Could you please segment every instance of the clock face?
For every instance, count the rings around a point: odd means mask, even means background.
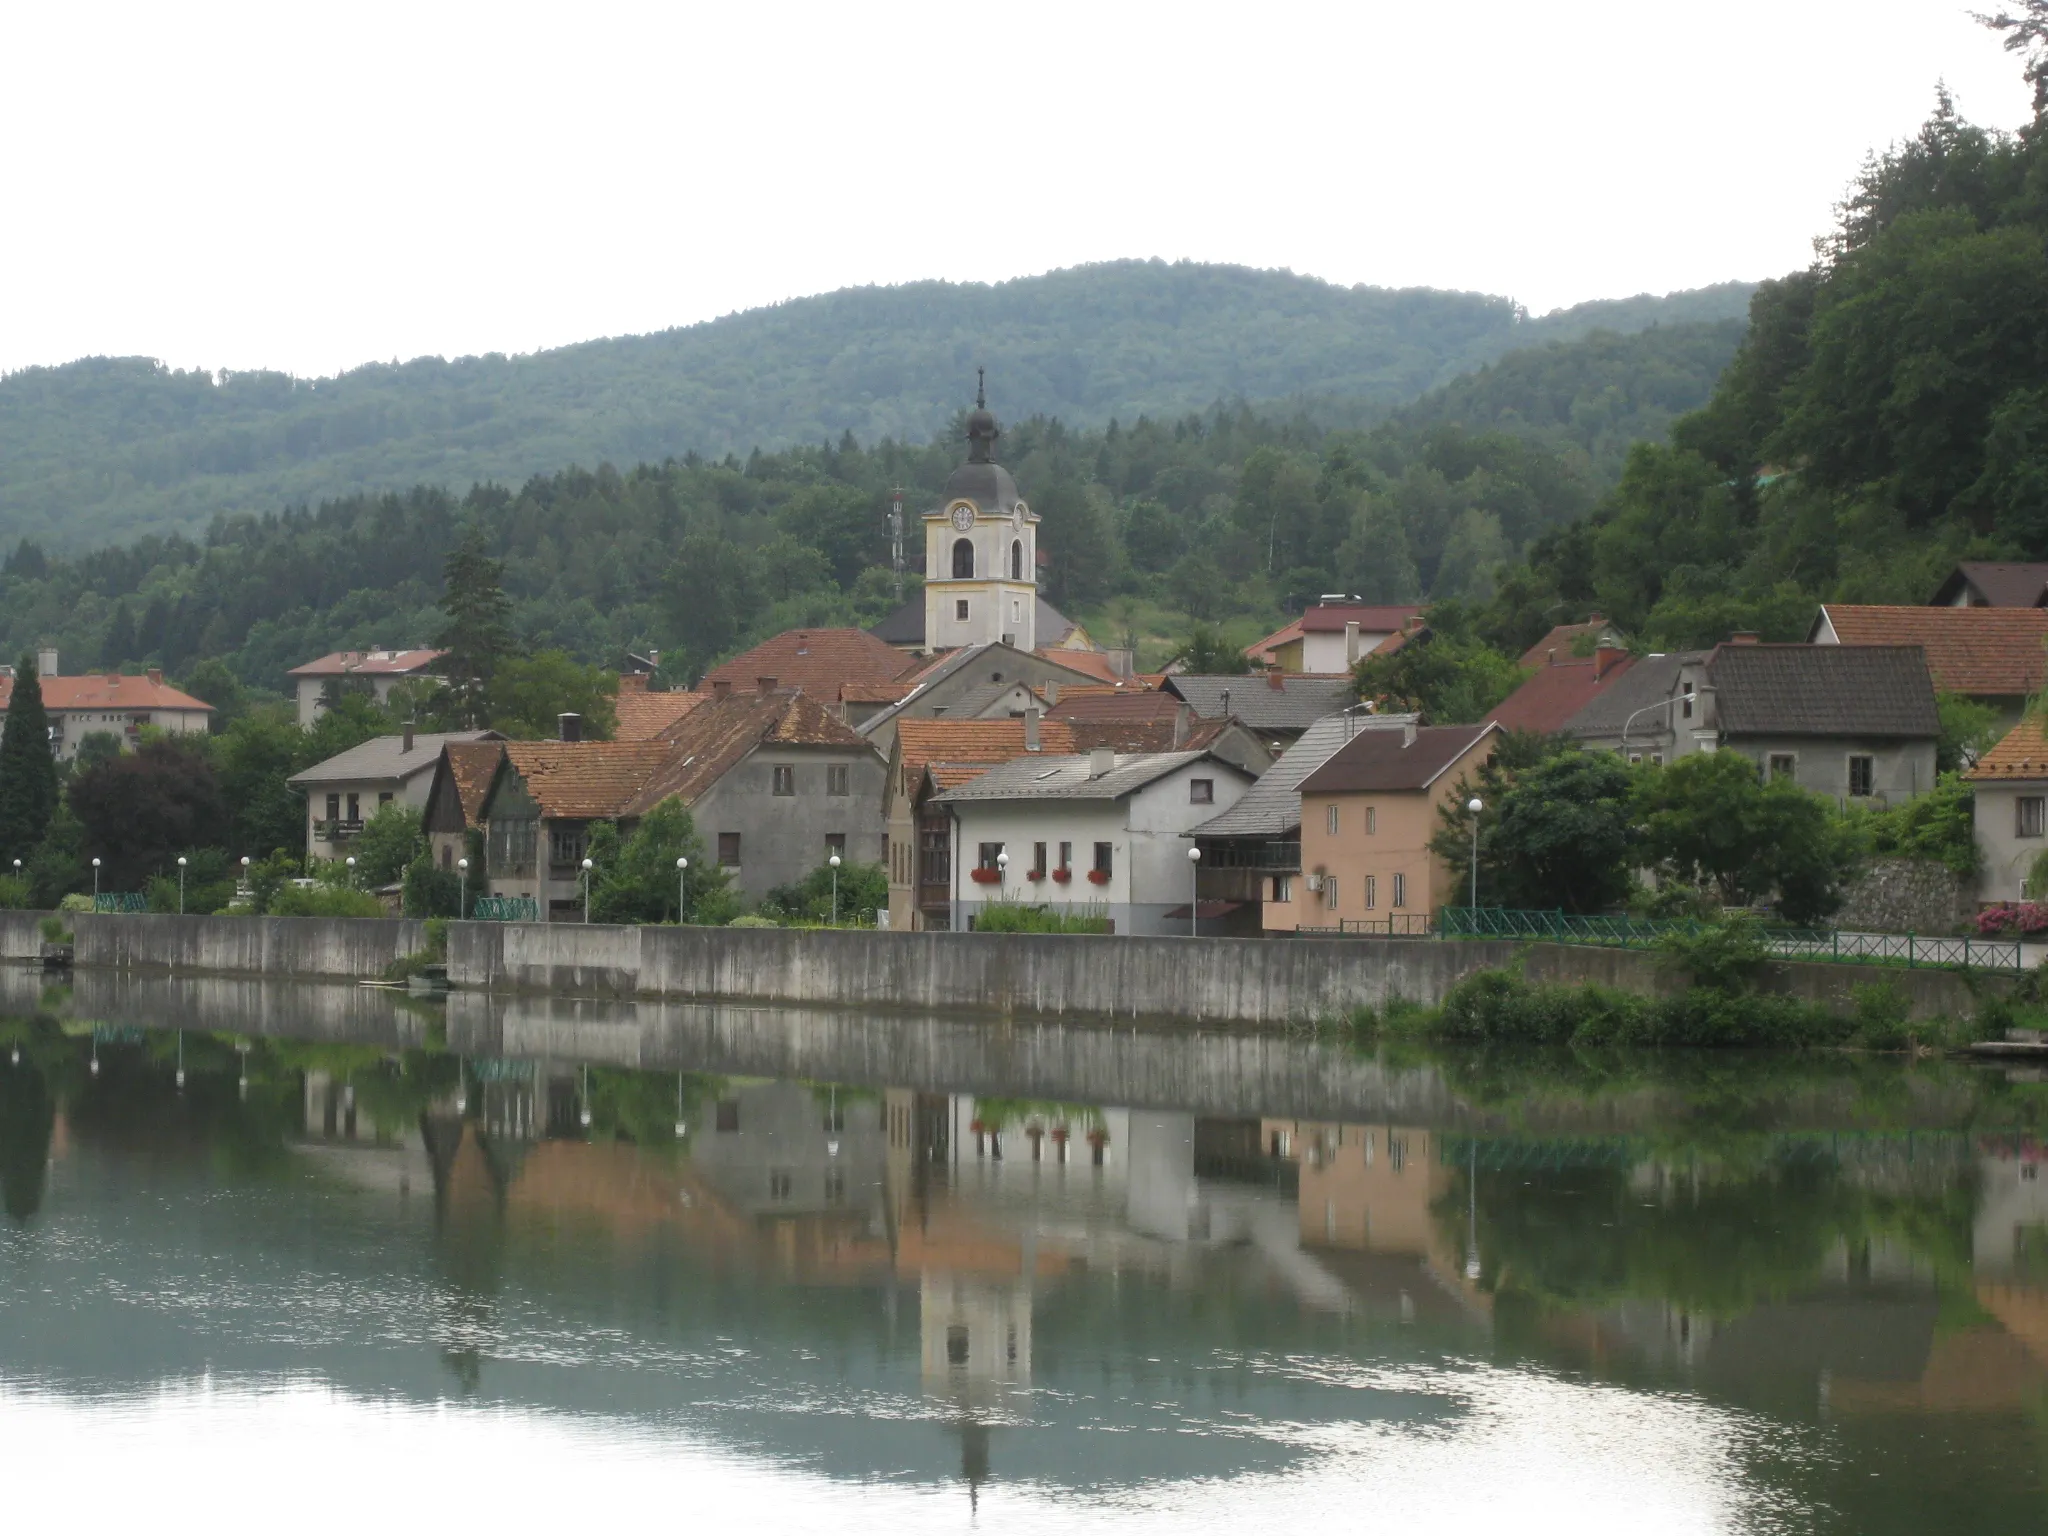
[[[951,522],[957,530],[964,533],[971,529],[975,521],[976,513],[974,507],[964,502],[953,507],[951,514]]]
[[[1012,514],[1013,528],[1020,533],[1025,526],[1027,510],[1023,503],[1019,502],[1015,507]]]

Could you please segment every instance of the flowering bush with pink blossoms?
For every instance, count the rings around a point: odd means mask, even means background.
[[[2048,903],[2021,902],[1995,905],[1980,911],[1976,919],[1979,936],[1996,937],[2030,936],[2048,932]]]

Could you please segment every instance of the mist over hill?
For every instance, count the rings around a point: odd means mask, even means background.
[[[695,453],[714,458],[844,438],[924,443],[945,428],[971,393],[975,366],[988,366],[992,401],[1005,420],[1053,416],[1075,427],[1176,417],[1223,402],[1334,402],[1357,421],[1380,419],[1432,389],[1521,347],[1743,316],[1753,285],[1735,282],[1676,295],[1601,301],[1531,319],[1507,298],[1419,289],[1347,288],[1290,273],[1205,264],[1132,261],[1080,267],[994,285],[933,282],[843,290],[650,335],[593,341],[536,354],[368,365],[331,379],[168,370],[145,358],[92,358],[0,378],[0,546],[28,536],[55,553],[126,542],[145,533],[200,532],[216,517],[419,485],[511,484],[570,465],[654,463]]]

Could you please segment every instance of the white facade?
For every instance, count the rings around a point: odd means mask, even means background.
[[[925,646],[932,651],[949,650],[985,642],[1001,642],[1027,652],[1036,649],[1036,518],[1020,500],[1012,508],[986,507],[963,495],[926,515]]]
[[[1341,631],[1303,631],[1301,671],[1308,673],[1338,674],[1349,671],[1360,659],[1375,652],[1398,632],[1393,630],[1365,629],[1352,622]]]

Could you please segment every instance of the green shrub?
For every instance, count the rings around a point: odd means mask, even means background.
[[[1696,986],[1733,994],[1749,987],[1769,958],[1760,923],[1746,915],[1732,915],[1720,919],[1696,933],[1671,933],[1658,942],[1665,966],[1687,977]]]
[[[989,933],[1002,932],[1073,934],[1106,934],[1110,932],[1110,920],[1104,911],[1056,911],[1045,906],[1014,903],[988,903],[978,908],[974,920],[975,931]]]
[[[32,885],[26,876],[0,875],[0,910],[26,910],[33,906]]]
[[[783,926],[772,919],[754,914],[743,914],[730,920],[726,926],[741,929],[758,929],[776,928]]]
[[[58,912],[91,913],[94,909],[94,898],[88,893],[71,893],[63,897],[57,905]]]
[[[42,919],[39,926],[44,941],[55,944],[72,942],[72,935],[67,929],[61,917],[53,915]]]
[[[383,906],[373,894],[338,886],[316,886],[310,888],[287,884],[273,897],[268,907],[268,915],[290,917],[381,917],[385,915]]]

